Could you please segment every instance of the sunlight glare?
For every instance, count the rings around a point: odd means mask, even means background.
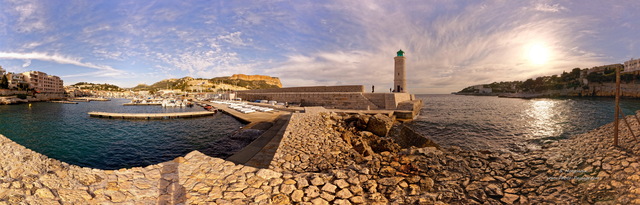
[[[548,47],[545,45],[540,43],[536,43],[528,47],[527,53],[527,57],[533,64],[537,65],[541,65],[546,64],[549,60],[550,55],[550,51]]]

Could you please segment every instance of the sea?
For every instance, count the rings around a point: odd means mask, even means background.
[[[502,98],[494,96],[471,96],[444,94],[442,95],[416,95],[416,98],[422,99],[424,103],[421,113],[409,126],[441,145],[448,146],[458,146],[466,149],[487,150],[516,153],[526,153],[532,150],[541,149],[543,144],[585,133],[589,131],[614,121],[615,102],[614,98],[596,97],[550,98],[521,99],[517,98]],[[621,99],[620,106],[624,114],[631,115],[640,109],[640,99]]]
[[[223,157],[228,156],[228,150],[237,149],[240,145],[229,143],[235,139],[230,137],[244,125],[230,116],[219,113],[211,117],[157,120],[132,120],[97,118],[87,115],[92,111],[138,113],[180,112],[201,111],[201,107],[195,106],[191,108],[163,108],[159,106],[122,106],[130,100],[122,99],[114,99],[110,101],[81,102],[77,104],[63,104],[43,102],[13,105],[0,105],[0,133],[20,144],[35,151],[56,159],[75,165],[103,169],[117,169],[138,166],[145,166],[171,160],[197,149],[210,156]],[[487,96],[436,95],[415,95],[425,102],[420,114],[415,121],[408,123],[415,130],[443,146],[458,146],[466,149],[489,150],[516,153],[526,153],[540,148],[542,144],[584,133],[613,121],[614,115],[614,98],[550,98],[528,99],[503,98]],[[640,108],[640,99],[621,99],[621,106],[624,113],[630,115]]]

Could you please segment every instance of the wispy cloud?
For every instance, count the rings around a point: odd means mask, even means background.
[[[44,11],[43,6],[40,2],[33,0],[24,0],[26,1],[18,0],[13,0],[8,2],[10,6],[6,8],[14,8],[9,12],[16,14],[17,16],[16,22],[17,24],[15,28],[18,32],[24,33],[28,33],[36,31],[41,31],[47,29],[46,17],[44,16],[45,10]]]
[[[91,68],[100,70],[99,72],[91,73],[92,75],[107,76],[121,75],[125,72],[111,67],[103,65],[98,65],[90,63],[83,62],[78,58],[74,58],[57,55],[56,54],[52,55],[41,53],[20,53],[0,52],[0,59],[18,59],[30,62],[24,64],[28,66],[30,64],[31,60],[36,60],[53,62],[61,64],[68,64],[87,68]]]

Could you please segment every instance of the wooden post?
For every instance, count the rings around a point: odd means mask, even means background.
[[[626,116],[622,111],[621,109],[620,111],[621,116],[622,114],[622,118],[627,126],[630,132],[634,139],[634,141],[637,141],[636,136],[632,129],[632,128],[629,123],[627,119],[626,120]]]
[[[615,101],[615,106],[614,129],[614,146],[618,146],[619,118],[619,113],[620,109],[619,108],[620,88],[620,70],[617,66],[616,68],[616,82]]]

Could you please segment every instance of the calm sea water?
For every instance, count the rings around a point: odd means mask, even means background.
[[[0,133],[26,147],[50,157],[76,165],[105,169],[116,169],[128,167],[149,165],[173,159],[194,150],[205,150],[209,153],[215,152],[216,139],[229,135],[243,125],[232,117],[222,114],[217,114],[211,117],[159,120],[130,120],[95,118],[91,117],[86,113],[93,111],[112,112],[145,113],[178,112],[203,111],[201,107],[195,106],[191,108],[163,108],[159,106],[122,106],[129,100],[121,99],[116,99],[111,101],[101,102],[81,102],[77,104],[63,104],[43,102],[35,103],[30,108],[27,104],[13,105],[0,105]]]
[[[423,99],[424,105],[421,115],[411,125],[417,130],[442,145],[453,145],[466,148],[496,150],[523,153],[533,149],[539,149],[541,144],[553,140],[567,138],[577,134],[584,133],[613,121],[614,117],[614,98],[595,98],[519,99],[482,96],[434,95],[418,95],[415,97]],[[629,116],[640,109],[640,100],[630,99],[622,99],[621,104],[623,112]]]

